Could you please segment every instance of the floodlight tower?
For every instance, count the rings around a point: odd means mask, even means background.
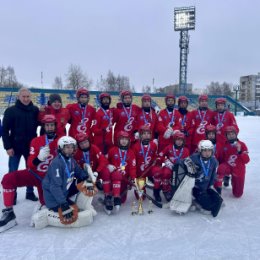
[[[174,30],[176,31],[180,31],[180,44],[179,42],[180,50],[180,61],[179,82],[179,89],[180,93],[186,94],[187,86],[187,64],[188,60],[189,42],[189,36],[188,31],[190,30],[194,30],[195,28],[195,7],[191,6],[193,7],[186,7],[174,8]]]

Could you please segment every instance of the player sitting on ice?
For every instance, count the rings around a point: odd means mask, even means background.
[[[218,214],[223,200],[221,197],[213,187],[216,177],[216,171],[218,166],[218,162],[213,155],[214,151],[214,147],[211,141],[207,140],[201,140],[198,146],[199,152],[192,155],[190,158],[194,165],[191,164],[190,167],[188,166],[188,172],[193,172],[195,175],[195,185],[192,192],[196,202],[198,206],[207,211],[210,211],[213,217],[216,217]],[[194,169],[189,169],[190,168]]]
[[[129,148],[130,144],[130,137],[128,133],[124,131],[120,131],[117,136],[117,146],[112,147],[108,153],[108,159],[109,163],[108,167],[109,171],[109,175],[102,175],[103,181],[103,188],[105,197],[104,202],[105,207],[104,208],[108,215],[113,209],[114,205],[117,211],[118,211],[122,203],[126,202],[127,194],[127,188],[130,181],[133,182],[136,177],[136,161],[135,156],[133,150]]]
[[[56,119],[54,115],[46,115],[41,119],[42,126],[44,130],[44,135],[35,138],[31,141],[30,148],[30,152],[27,163],[28,168],[23,170],[19,170],[15,171],[5,174],[2,180],[3,192],[3,201],[6,208],[2,210],[3,214],[0,223],[0,233],[16,225],[16,217],[13,210],[14,200],[15,196],[15,192],[18,187],[33,186],[37,187],[39,198],[41,205],[45,204],[44,202],[42,188],[42,181],[47,171],[48,167],[53,159],[57,154],[57,141],[58,139],[56,133]]]
[[[159,157],[161,162],[165,164],[164,165],[162,169],[162,176],[161,174],[162,182],[162,190],[166,200],[169,202],[172,198],[174,193],[175,185],[175,171],[177,170],[180,160],[189,156],[189,152],[188,148],[184,147],[185,143],[185,136],[182,132],[178,131],[173,135],[173,144],[169,144],[169,145],[165,147],[163,151],[159,153]],[[154,194],[156,200],[158,201],[159,197],[157,198],[156,194]]]
[[[247,147],[245,143],[241,141],[237,138],[237,134],[238,134],[236,126],[228,126],[225,130],[226,138],[226,142],[222,150],[222,163],[219,165],[217,173],[217,180],[214,186],[221,192],[223,177],[224,179],[224,186],[229,186],[229,179],[231,174],[232,191],[234,196],[238,198],[242,196],[243,194],[245,178],[246,169],[246,165],[250,160]]]
[[[76,145],[76,141],[74,138],[67,136],[63,136],[58,141],[58,149],[59,153],[50,165],[42,184],[45,202],[48,209],[42,210],[36,213],[33,218],[33,221],[36,228],[42,228],[48,225],[62,227],[79,227],[87,225],[93,222],[93,216],[97,215],[91,204],[94,192],[92,182],[87,180],[89,176],[87,172],[81,169],[73,158],[73,154],[75,153]],[[71,197],[76,194],[77,194],[76,202],[73,202]],[[81,213],[77,211],[82,210]]]

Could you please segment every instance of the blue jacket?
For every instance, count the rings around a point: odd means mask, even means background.
[[[203,161],[199,153],[194,153],[194,154],[190,156],[191,160],[195,163],[197,170],[197,171],[195,179],[195,187],[199,188],[201,192],[205,191],[211,186],[214,184],[216,177],[216,173],[218,165],[218,162],[214,156],[209,159],[205,164],[204,169],[206,170],[203,170],[203,166],[202,165]],[[208,170],[208,174],[207,171],[208,165],[210,165]]]
[[[86,179],[88,176],[86,172],[81,169],[73,158],[67,159],[67,160],[60,154],[58,154],[51,163],[49,167],[46,175],[42,182],[43,193],[45,202],[47,207],[50,208],[58,207],[62,204],[67,202],[67,198],[69,189],[75,178],[81,180],[79,181]]]

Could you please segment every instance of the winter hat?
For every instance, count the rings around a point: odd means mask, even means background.
[[[62,103],[62,100],[60,95],[58,94],[52,94],[49,96],[48,103],[50,105],[56,101],[60,101],[58,102]]]

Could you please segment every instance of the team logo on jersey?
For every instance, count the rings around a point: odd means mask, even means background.
[[[78,111],[74,111],[74,115],[78,116],[79,114],[80,116],[80,112]]]
[[[54,157],[52,154],[49,154],[49,155],[46,160],[42,162],[39,164],[38,163],[37,170],[37,171],[42,172],[47,172],[49,166]]]
[[[207,121],[205,120],[201,122],[199,126],[196,130],[197,134],[201,134],[199,135],[204,134],[205,134],[205,127],[207,123]]]
[[[237,155],[231,155],[228,160],[228,164],[233,167],[237,166],[236,165],[236,162],[235,164],[237,157]]]
[[[125,126],[124,125],[124,130],[127,131],[127,132],[132,130],[133,129],[133,125],[132,124],[134,120],[134,117],[130,117]]]

